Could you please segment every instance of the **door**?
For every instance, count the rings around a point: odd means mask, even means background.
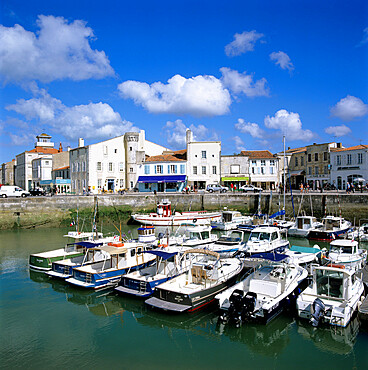
[[[158,192],[164,192],[164,183],[159,183],[157,184],[158,186]]]
[[[112,191],[113,193],[114,189],[114,183],[115,183],[114,179],[107,179],[107,189],[108,191]]]

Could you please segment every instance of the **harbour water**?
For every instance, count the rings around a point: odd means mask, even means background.
[[[43,274],[29,271],[28,260],[30,254],[58,248],[66,242],[63,236],[69,229],[52,229],[0,231],[0,334],[1,338],[0,355],[0,368],[8,369],[19,368],[35,369],[54,368],[78,368],[101,369],[111,368],[132,369],[227,369],[283,369],[288,368],[309,369],[317,367],[324,369],[368,369],[368,329],[361,326],[357,317],[345,328],[325,327],[314,329],[307,323],[289,315],[280,316],[268,325],[247,324],[240,329],[232,328],[221,329],[217,327],[217,315],[211,310],[192,315],[167,315],[147,309],[142,301],[119,296],[107,291],[89,293],[69,286],[63,282],[50,279]],[[309,245],[308,240],[291,240],[292,244]],[[125,232],[132,231],[133,236],[136,227],[125,227]]]

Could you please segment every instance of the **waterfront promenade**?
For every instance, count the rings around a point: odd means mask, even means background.
[[[257,194],[229,193],[220,194],[216,193],[211,194],[198,192],[189,194],[171,193],[127,193],[122,195],[114,194],[101,194],[97,196],[99,208],[107,222],[109,217],[118,214],[120,221],[127,222],[131,213],[155,211],[157,202],[167,198],[172,203],[173,211],[202,210],[223,210],[224,208],[238,210],[245,214],[255,214],[259,208],[262,213],[271,214],[283,208],[283,194],[278,193],[262,192],[261,197]],[[70,195],[58,195],[56,196],[0,199],[0,229],[7,229],[15,227],[25,228],[52,225],[56,226],[69,222],[75,215],[76,210],[91,214],[94,206],[94,196]],[[316,192],[302,193],[295,191],[292,198],[290,192],[285,195],[286,218],[291,218],[300,211],[320,218],[327,214],[341,215],[350,220],[353,224],[358,225],[360,219],[368,219],[368,192],[351,193],[331,191],[322,193]]]

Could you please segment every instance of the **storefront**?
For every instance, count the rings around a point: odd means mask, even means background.
[[[40,181],[40,187],[48,192],[54,191],[55,189],[57,194],[69,194],[71,191],[71,180],[69,179],[56,179],[54,180],[44,180]]]
[[[224,186],[227,186],[231,191],[231,189],[236,190],[234,189],[239,190],[240,186],[249,184],[249,177],[223,177],[222,176],[221,181]]]
[[[138,181],[138,188],[139,192],[179,192],[183,191],[186,186],[187,181],[186,180],[186,175],[162,175],[160,176],[139,176]]]

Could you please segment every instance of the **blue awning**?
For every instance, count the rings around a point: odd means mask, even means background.
[[[157,256],[163,258],[161,259],[166,260],[170,258],[171,257],[175,256],[178,253],[176,252],[167,252],[160,250],[152,250],[150,251],[145,251],[142,253],[149,253]]]
[[[100,246],[104,245],[103,244],[102,242],[93,242],[85,241],[82,241],[74,243],[75,245],[79,245],[86,248],[92,248]]]
[[[285,210],[280,210],[282,211],[279,211],[275,213],[268,217],[271,219],[279,216],[285,215]]]
[[[254,258],[260,258],[271,261],[278,262],[283,260],[287,258],[288,256],[284,254],[276,253],[264,252],[266,253],[262,253],[252,254],[251,257]]]
[[[185,182],[186,180],[186,175],[160,175],[156,176],[139,176],[138,181],[138,183],[168,183]]]

